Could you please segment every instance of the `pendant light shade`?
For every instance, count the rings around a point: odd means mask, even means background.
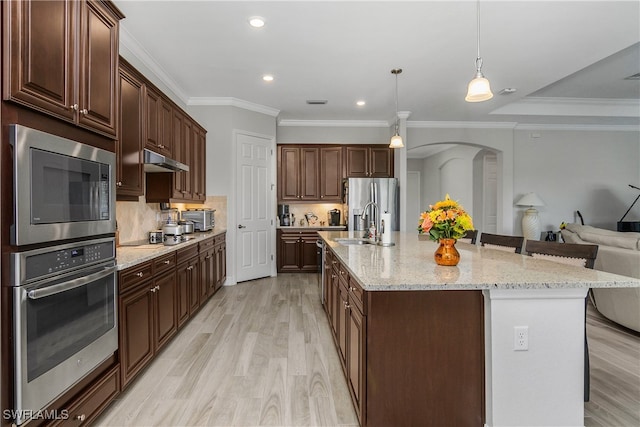
[[[398,111],[398,74],[402,73],[402,69],[394,69],[390,72],[395,75],[396,84],[395,91],[396,118],[394,135],[391,138],[389,146],[391,148],[400,148],[404,147],[402,138],[399,134]]]
[[[489,100],[494,96],[491,90],[489,81],[484,76],[482,72],[482,59],[480,55],[480,23],[479,0],[477,2],[477,47],[476,70],[476,75],[470,82],[468,86],[468,91],[464,101],[471,102],[479,102]]]

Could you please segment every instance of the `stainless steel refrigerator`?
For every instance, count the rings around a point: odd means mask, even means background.
[[[397,178],[349,178],[344,181],[344,201],[346,205],[345,209],[348,220],[348,231],[361,230],[363,226],[368,228],[371,221],[375,220],[377,226],[379,226],[380,215],[387,212],[391,214],[391,222],[392,230],[398,231],[400,226],[399,205],[399,195],[398,182]],[[370,204],[366,212],[362,211],[370,201],[374,203],[378,206],[378,213]],[[362,224],[359,220],[365,213],[367,217],[366,224]]]

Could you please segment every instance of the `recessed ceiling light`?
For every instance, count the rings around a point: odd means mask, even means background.
[[[265,22],[263,18],[258,16],[254,16],[248,19],[250,20],[248,21],[251,26],[255,28],[260,28],[264,26],[265,24]]]
[[[367,103],[363,100],[358,100],[356,103],[357,106],[363,106]]]
[[[262,79],[266,82],[272,82],[274,79],[273,75],[270,75],[266,74],[268,75],[263,75]]]

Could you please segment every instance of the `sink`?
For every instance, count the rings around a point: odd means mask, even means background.
[[[333,240],[338,243],[344,245],[363,245],[370,244],[372,245],[376,243],[371,240],[363,238],[338,238]]]

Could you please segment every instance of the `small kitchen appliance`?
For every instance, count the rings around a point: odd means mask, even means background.
[[[195,224],[192,220],[186,220],[182,219],[184,220],[179,221],[179,225],[182,225],[184,234],[191,234],[194,232]]]
[[[214,209],[190,209],[181,212],[180,216],[183,221],[192,221],[194,225],[194,231],[209,231],[213,229],[215,225]]]
[[[163,243],[164,239],[163,238],[163,234],[162,230],[153,230],[155,231],[150,231],[149,234],[148,240],[150,244],[159,244]]]
[[[291,226],[290,217],[289,205],[283,204],[279,204],[278,207],[278,216],[280,219],[280,225],[283,226]]]
[[[333,210],[328,211],[328,220],[329,226],[339,226],[340,224],[340,220],[341,214],[340,210],[336,209],[331,209]]]

